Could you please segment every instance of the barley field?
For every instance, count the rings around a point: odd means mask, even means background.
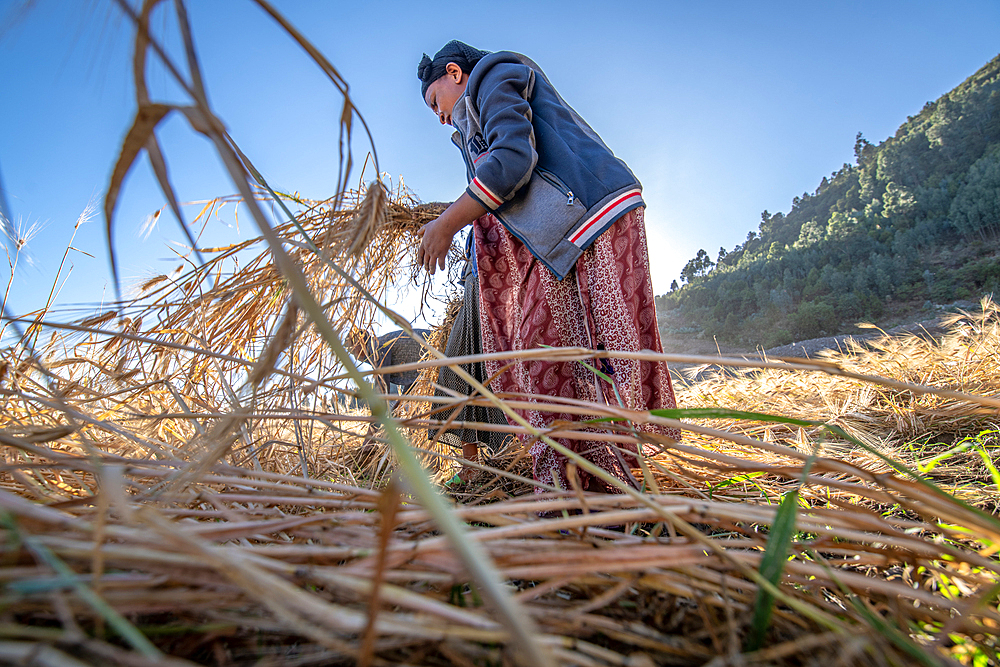
[[[540,439],[583,437],[565,423],[540,433],[516,417],[520,397],[498,396],[474,381],[472,396],[435,395],[436,368],[470,360],[444,358],[447,316],[431,336],[423,362],[376,372],[421,369],[421,380],[404,397],[380,395],[348,353],[350,338],[381,318],[405,329],[407,319],[383,306],[389,289],[413,281],[430,299],[435,288],[412,268],[418,228],[441,211],[399,186],[348,187],[349,153],[334,197],[316,202],[273,191],[225,132],[195,74],[186,78],[192,105],[168,109],[147,99],[139,75],[137,120],[126,136],[104,205],[109,230],[125,173],[142,152],[156,165],[155,125],[167,112],[178,113],[212,142],[240,194],[201,207],[199,217],[237,199],[247,208],[261,234],[231,247],[199,248],[199,263],[147,281],[103,310],[68,323],[47,309],[3,320],[5,346],[0,351],[0,439],[4,454],[0,479],[0,663],[35,665],[713,665],[997,665],[1000,581],[1000,471],[1000,308],[987,298],[980,308],[946,318],[943,337],[887,337],[816,359],[723,359],[646,352],[630,355],[721,367],[698,381],[678,384],[678,410],[638,413],[607,405],[578,405],[580,413],[602,416],[606,442],[653,447],[633,472],[641,490],[626,487],[569,451],[572,464],[599,474],[621,493],[597,495],[531,481],[527,446]],[[495,404],[510,415],[509,446],[487,454],[472,482],[458,484],[456,451],[426,435],[469,401]],[[289,25],[282,24],[345,95],[344,124],[362,123],[334,67]],[[145,4],[135,21],[137,73],[156,43]],[[582,363],[614,352],[547,348],[517,354]],[[632,428],[648,421],[683,428],[679,443]],[[550,397],[536,396],[542,409],[571,410]],[[183,204],[165,187],[164,197],[179,219]],[[264,214],[265,205],[279,212],[277,224]],[[198,70],[193,47],[186,67]]]
[[[499,396],[434,397],[433,383],[440,361],[429,348],[421,381],[397,403],[390,425],[364,437],[387,402],[369,389],[365,408],[342,360],[300,311],[260,237],[237,248],[204,249],[213,258],[187,274],[149,281],[135,299],[72,324],[49,322],[43,312],[8,323],[22,338],[2,351],[2,476],[4,616],[0,656],[46,656],[44,664],[533,664],[632,665],[659,664],[948,664],[984,664],[995,657],[1000,529],[996,517],[1000,309],[987,299],[980,311],[951,316],[941,339],[890,337],[816,360],[727,360],[708,378],[678,387],[679,411],[636,415],[610,406],[585,406],[626,425],[652,421],[684,427],[682,442],[643,439],[660,450],[634,471],[643,491],[600,496],[533,483],[522,442],[549,435],[510,425],[519,438],[487,458],[470,484],[454,484],[455,452],[427,439],[427,427],[447,422],[453,406],[471,400],[516,404]],[[326,204],[299,203],[298,226],[318,241],[319,255],[306,248],[293,258],[336,331],[356,326],[372,313],[357,291],[376,297],[415,245],[405,235],[434,213],[405,194],[387,194],[380,231],[393,240],[363,272],[367,285],[331,268],[322,252],[356,222],[368,196],[350,192],[339,214]],[[584,362],[595,352],[567,349],[532,352]],[[222,268],[236,250],[257,257],[232,273]],[[608,425],[608,441],[634,442],[637,431]],[[666,354],[667,361],[716,363],[720,360]],[[447,320],[430,340],[442,346]]]

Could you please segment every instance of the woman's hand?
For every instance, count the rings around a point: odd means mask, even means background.
[[[443,215],[426,224],[416,232],[422,237],[416,260],[423,268],[433,275],[438,268],[445,270],[447,255],[450,249],[453,237],[457,230],[453,230],[446,217]]]
[[[453,203],[437,218],[426,224],[417,232],[422,238],[417,254],[417,262],[432,275],[439,269],[444,270],[446,266],[446,260],[454,235],[460,230],[484,214],[486,210],[466,192]]]

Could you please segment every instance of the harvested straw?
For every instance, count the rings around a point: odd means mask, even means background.
[[[1000,420],[996,410],[980,404],[932,394],[915,395],[905,391],[818,372],[804,373],[772,368],[748,369],[737,372],[723,371],[680,392],[685,407],[742,406],[749,411],[790,416],[837,425],[870,447],[867,451],[819,428],[767,423],[750,424],[729,419],[712,421],[708,424],[768,442],[780,443],[807,452],[815,448],[882,473],[893,469],[882,457],[893,459],[911,469],[920,470],[950,491],[971,494],[981,506],[996,508],[997,495],[988,489],[993,483],[989,462],[996,458]],[[888,336],[854,345],[847,351],[827,351],[821,358],[846,372],[994,397],[1000,394],[1000,333],[1000,307],[986,298],[979,313],[964,313],[943,318],[941,325],[948,332],[938,340],[919,335]]]
[[[0,656],[43,655],[54,664],[150,664],[171,655],[169,664],[501,664],[510,659],[509,635],[481,603],[452,548],[420,505],[391,483],[393,459],[378,443],[360,451],[370,415],[347,405],[336,361],[294,315],[281,316],[288,297],[263,251],[228,273],[223,260],[252,255],[253,243],[219,250],[206,267],[151,282],[136,301],[117,305],[124,326],[114,331],[103,314],[71,326],[37,322],[57,335],[44,351],[44,372],[20,345],[4,349],[0,438],[7,453],[0,482],[5,610]],[[999,524],[981,508],[995,508],[996,411],[977,404],[776,364],[714,378],[679,392],[685,407],[731,407],[839,425],[855,442],[818,425],[689,418],[684,443],[657,441],[664,453],[649,459],[648,493],[604,496],[554,490],[532,494],[521,447],[501,453],[476,484],[460,489],[456,513],[496,566],[516,600],[540,629],[537,639],[557,665],[695,664],[930,664],[996,657]],[[828,357],[827,367],[992,396],[997,394],[998,311],[988,302],[982,312],[955,319],[942,342],[884,339],[869,350]],[[397,193],[367,252],[355,257],[356,276],[376,292],[398,279],[408,233],[423,216]],[[367,311],[317,255],[302,250],[298,258],[334,322],[346,326]],[[359,211],[310,206],[298,220],[322,249],[336,245],[336,221],[357,220]],[[425,444],[431,391],[401,398],[415,447]],[[797,508],[778,574],[764,578],[780,520]],[[891,455],[961,496],[964,503],[895,471],[878,455]],[[660,417],[583,404],[578,410],[641,421]],[[767,630],[756,630],[758,600],[775,596]],[[272,351],[256,384],[246,381],[265,348]],[[440,453],[424,452],[427,466],[453,466]],[[625,444],[638,435],[618,428],[604,437]],[[955,440],[983,432],[976,444],[953,452]],[[187,473],[199,459],[210,462],[200,476]],[[568,424],[554,424],[552,433],[571,438]],[[570,409],[546,397],[535,397],[558,411]],[[532,351],[571,359],[575,351]],[[757,631],[763,648],[746,651]],[[776,502],[783,493],[800,505]],[[515,407],[524,397],[502,397]]]
[[[369,326],[387,287],[419,272],[408,259],[419,224],[430,219],[405,192],[344,192],[352,158],[342,150],[335,204],[303,202],[295,219],[273,230],[246,186],[248,177],[263,181],[209,106],[183,2],[174,3],[188,71],[183,77],[147,21],[155,3],[117,3],[136,26],[136,120],[125,139],[106,202],[109,231],[117,190],[141,149],[150,157],[177,220],[182,218],[152,130],[173,109],[211,140],[271,249],[257,240],[199,252],[212,257],[189,270],[147,280],[139,297],[74,325],[55,324],[38,312],[21,343],[0,351],[0,439],[6,455],[0,480],[0,573],[4,587],[0,659],[67,665],[510,664],[528,650],[543,663],[572,665],[727,664],[823,665],[996,663],[999,522],[986,509],[1000,482],[994,458],[996,310],[988,306],[956,347],[908,359],[886,341],[884,355],[844,357],[824,364],[767,363],[735,380],[721,378],[679,396],[686,404],[773,410],[783,419],[712,412],[628,413],[608,405],[561,405],[553,397],[534,397],[538,408],[616,418],[598,438],[637,445],[630,423],[688,417],[686,442],[655,441],[664,451],[644,461],[645,492],[598,496],[554,489],[511,497],[493,482],[467,492],[453,514],[442,509],[394,428],[388,431],[401,465],[409,466],[405,487],[390,480],[392,460],[381,451],[359,451],[371,416],[353,404],[330,331]],[[356,111],[337,70],[265,1],[257,0],[344,95],[340,146],[349,146]],[[152,104],[145,81],[147,51],[155,46],[190,106]],[[467,397],[433,398],[429,394],[404,397],[414,446],[423,444],[432,400],[454,407]],[[943,471],[953,457],[977,452],[990,476],[967,476],[961,489]],[[910,462],[962,495],[959,499],[888,458],[910,447],[924,447]],[[572,424],[554,424],[547,435],[504,426],[525,438],[578,436]],[[524,351],[575,362],[595,356],[587,350]],[[473,555],[475,543],[505,583],[507,596]],[[941,434],[974,438],[969,446],[935,445]],[[526,488],[532,483],[493,466],[486,472]],[[504,396],[505,409],[533,398]],[[201,214],[208,216],[226,201],[215,200]],[[362,387],[383,417],[382,401]],[[444,457],[426,452],[427,466]],[[452,530],[456,515],[468,528]]]

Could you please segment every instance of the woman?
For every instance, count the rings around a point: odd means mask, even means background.
[[[488,53],[452,40],[431,59],[425,54],[418,69],[424,101],[443,123],[456,127],[453,139],[463,155],[470,183],[465,192],[436,219],[424,226],[417,260],[431,273],[443,268],[454,233],[472,223],[474,264],[478,278],[483,351],[487,353],[553,346],[630,351],[661,351],[648,264],[640,182],[575,111],[559,95],[534,61],[513,52]],[[622,402],[628,409],[645,410],[676,406],[666,364],[614,359],[599,364],[613,386],[582,364],[527,360],[511,365],[492,382],[498,392],[545,395],[572,400]],[[609,491],[604,483],[580,469],[570,481],[566,458],[539,440],[532,445],[535,479],[569,489],[578,484],[586,490]],[[635,462],[601,440],[560,439],[561,443],[625,482],[636,486],[628,467]],[[581,421],[588,417],[524,409],[520,414],[541,430],[556,421]],[[679,439],[678,431],[653,426],[642,429]],[[497,375],[504,363],[486,361],[487,376]],[[603,433],[608,430],[590,426],[578,430]]]

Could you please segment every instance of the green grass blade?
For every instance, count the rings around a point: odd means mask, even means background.
[[[994,464],[990,455],[985,449],[985,448],[980,445],[978,452],[990,472],[992,480],[998,491],[1000,491],[1000,472]]]
[[[794,535],[797,516],[799,493],[797,489],[784,494],[770,531],[764,556],[760,565],[760,575],[777,587],[780,580],[787,558],[791,542]],[[774,596],[763,589],[758,589],[754,607],[754,616],[746,647],[747,651],[755,651],[762,648],[774,605]]]
[[[920,472],[926,474],[932,472],[938,463],[946,460],[954,455],[965,451],[977,444],[977,439],[972,437],[968,437],[946,451],[936,455],[924,462],[917,462],[917,467]]]
[[[649,411],[652,415],[665,418],[674,419],[742,419],[776,423],[782,423],[800,426],[822,426],[824,423],[786,417],[782,416],[721,408],[675,408],[673,409],[656,409]]]

